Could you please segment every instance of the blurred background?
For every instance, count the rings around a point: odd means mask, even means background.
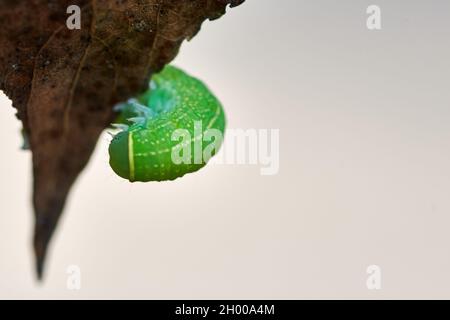
[[[285,0],[248,0],[242,6],[232,9],[220,20],[205,23],[197,37],[184,44],[174,64],[205,81],[225,105],[229,128],[280,129],[280,170],[278,175],[262,176],[257,165],[213,165],[174,182],[132,184],[115,176],[108,164],[107,149],[110,137],[104,134],[90,163],[75,185],[54,239],[47,265],[46,280],[40,284],[35,281],[31,246],[32,218],[31,201],[31,153],[21,151],[20,123],[16,120],[9,99],[0,94],[2,153],[0,161],[0,298],[127,299],[194,299],[417,298],[450,298],[450,124],[450,18],[450,1]],[[371,31],[366,28],[366,8],[373,3],[381,7],[382,30]],[[366,268],[377,264],[381,270],[381,290],[368,290]],[[82,290],[67,290],[67,267],[80,266]]]

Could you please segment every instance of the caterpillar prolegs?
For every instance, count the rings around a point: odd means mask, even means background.
[[[194,172],[206,165],[209,157],[201,157],[205,152],[209,152],[211,156],[217,152],[221,144],[226,122],[224,112],[221,104],[218,100],[201,81],[172,66],[166,66],[161,72],[153,76],[148,90],[138,97],[118,106],[121,112],[116,127],[122,130],[113,139],[109,147],[110,165],[116,174],[132,182],[137,181],[143,182],[173,180],[188,173]],[[209,140],[213,140],[214,145],[201,143],[199,151],[199,144],[207,135]],[[181,155],[183,161],[174,161],[174,155]],[[207,132],[217,133],[212,135]]]

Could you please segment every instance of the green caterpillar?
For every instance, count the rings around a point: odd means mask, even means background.
[[[173,180],[188,173],[194,172],[205,166],[209,157],[201,157],[207,150],[211,156],[216,153],[221,145],[226,123],[224,112],[220,102],[201,81],[172,66],[167,66],[158,74],[154,75],[148,90],[136,99],[131,99],[126,103],[119,106],[121,112],[116,127],[120,128],[121,132],[114,136],[109,148],[110,165],[116,174],[132,182],[139,181],[143,182]],[[201,145],[199,150],[199,145],[211,131],[215,132],[213,148]],[[173,154],[182,154],[184,161],[180,163],[175,163]],[[211,133],[207,139],[212,140]]]

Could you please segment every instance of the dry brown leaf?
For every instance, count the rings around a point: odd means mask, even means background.
[[[145,89],[152,73],[158,71],[176,56],[182,42],[193,37],[199,30],[203,21],[218,18],[224,14],[227,5],[236,6],[244,0],[8,0],[0,0],[0,88],[11,98],[30,141],[31,150],[33,155],[34,193],[33,199],[36,221],[34,244],[38,277],[42,276],[44,260],[49,242],[65,204],[66,199],[72,185],[89,160],[100,134],[110,123],[114,117],[113,106]],[[82,30],[69,30],[66,26],[68,5],[78,5],[82,10]]]

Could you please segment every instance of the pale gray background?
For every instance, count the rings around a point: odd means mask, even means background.
[[[30,154],[20,151],[19,124],[7,98],[0,97],[2,152],[0,171],[0,298],[340,298],[450,298],[450,89],[450,1],[430,1],[346,1],[250,0],[220,20],[206,23],[201,33],[192,41],[184,44],[176,64],[207,82],[225,105],[230,128],[279,128],[281,132],[280,175],[261,177],[256,166],[212,166],[175,182],[164,183],[130,184],[115,176],[107,164],[108,134],[102,137],[92,161],[77,183],[55,238],[44,284],[38,286],[34,280],[30,244],[32,216],[30,205]],[[366,7],[371,4],[381,5],[383,30],[370,32],[366,27]],[[366,266],[377,263],[382,269],[382,290],[370,292],[366,287]],[[66,267],[73,263],[82,268],[82,291],[66,290]]]

